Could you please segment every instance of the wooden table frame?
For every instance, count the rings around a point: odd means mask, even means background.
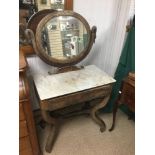
[[[97,113],[99,109],[103,108],[107,103],[109,99],[111,93],[112,87],[112,83],[107,85],[106,85],[90,89],[74,93],[69,94],[62,96],[53,98],[46,100],[40,100],[40,104],[42,116],[45,122],[47,122],[50,126],[50,131],[47,140],[45,148],[46,152],[51,152],[55,141],[59,132],[60,127],[61,123],[61,120],[70,116],[82,114],[89,114],[94,122],[99,125],[100,129],[101,132],[105,131],[106,127],[106,126],[103,120],[99,117]],[[59,109],[73,105],[85,102],[90,102],[90,103],[97,100],[97,99],[100,100],[95,106],[89,108],[85,108],[80,111],[77,112],[77,111],[67,115],[63,117],[59,117],[57,118],[50,115],[50,112],[55,110]]]

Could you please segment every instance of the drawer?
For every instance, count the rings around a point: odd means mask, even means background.
[[[27,149],[31,149],[31,145],[30,141],[29,136],[21,138],[19,140],[19,151],[21,151]]]
[[[19,124],[19,137],[24,137],[28,135],[27,123],[25,119],[24,121],[20,121]]]
[[[67,107],[68,106],[70,106],[81,103],[88,101],[90,101],[94,99],[100,98],[104,98],[105,96],[110,95],[112,88],[112,84],[104,86],[102,86],[86,90],[73,93],[62,96],[49,99],[45,100],[42,100],[40,104],[42,110],[46,110],[51,111],[56,110]]]
[[[21,102],[19,105],[19,119],[21,120],[25,120],[25,115],[23,110],[23,106]]]
[[[31,149],[26,149],[19,152],[19,155],[33,155],[32,149],[30,148]]]

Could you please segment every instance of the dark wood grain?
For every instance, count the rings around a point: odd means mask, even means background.
[[[19,151],[30,149],[32,149],[31,146],[31,145],[30,141],[29,136],[25,136],[27,137],[23,137],[19,139]]]
[[[20,103],[19,106],[19,117],[20,121],[25,120],[25,115],[23,109],[22,103]]]
[[[23,150],[20,151],[20,155],[33,155],[32,150],[30,147],[29,149]]]
[[[64,10],[73,10],[73,0],[65,0],[65,3]]]
[[[24,137],[28,135],[27,123],[25,119],[24,121],[20,121],[19,124],[19,129],[20,127],[19,133],[19,137]]]
[[[32,55],[36,54],[35,53],[34,49],[32,45],[21,45],[19,48],[19,49],[23,54],[25,56]],[[19,57],[19,61],[22,61],[20,59]]]
[[[19,49],[19,71],[22,71],[26,70],[27,66],[27,62],[25,58],[24,54],[21,49],[20,51]]]
[[[33,155],[41,155],[41,153],[37,137],[36,130],[34,122],[34,120],[31,105],[29,94],[29,88],[27,78],[26,79],[27,64],[25,60],[24,54],[20,51],[20,55],[19,74],[19,111],[19,132],[19,139],[20,137],[19,144],[19,153],[20,155],[28,153],[28,152]]]

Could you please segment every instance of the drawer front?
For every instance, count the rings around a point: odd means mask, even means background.
[[[22,103],[20,103],[19,106],[19,119],[21,120],[25,120],[25,116]]]
[[[31,149],[31,145],[30,141],[29,136],[21,138],[19,140],[19,151],[21,151],[27,149]]]
[[[23,150],[19,152],[19,155],[33,155],[32,149],[25,149],[27,150]]]
[[[44,110],[55,110],[69,106],[80,103],[87,101],[90,101],[94,99],[101,98],[106,97],[104,96],[110,95],[112,89],[112,85],[109,85],[105,86],[98,87],[91,89],[75,93],[66,95],[59,97],[47,100],[42,101],[41,104],[41,109]]]
[[[19,124],[19,135],[20,139],[22,137],[24,137],[28,135],[27,123],[25,119],[24,121],[20,121]]]

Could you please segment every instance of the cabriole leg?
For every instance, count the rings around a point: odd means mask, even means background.
[[[106,105],[109,99],[110,95],[109,95],[105,97],[102,101],[92,108],[90,113],[91,117],[94,121],[96,123],[100,126],[100,130],[101,132],[105,131],[106,127],[106,126],[103,120],[97,115],[97,111],[102,108]]]
[[[58,119],[56,119],[50,116],[50,115],[48,111],[42,110],[42,114],[43,118],[50,126],[49,134],[47,140],[45,148],[46,152],[50,153],[52,150],[53,146],[58,134],[59,130],[59,123]]]
[[[114,129],[115,125],[116,115],[118,107],[119,101],[117,100],[114,106],[113,113],[113,120],[111,128],[108,130],[111,131]]]

